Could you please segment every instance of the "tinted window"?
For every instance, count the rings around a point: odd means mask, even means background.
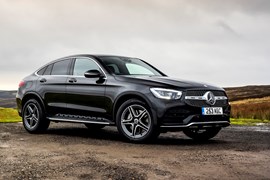
[[[51,64],[52,65],[48,65],[43,75],[50,75],[51,73],[51,72],[53,65]]]
[[[84,76],[84,73],[89,70],[99,70],[99,68],[97,64],[92,60],[83,58],[79,58],[77,59],[76,59],[74,67],[73,75],[78,76]]]
[[[41,69],[36,73],[39,75],[43,75],[47,67],[47,66]]]
[[[100,58],[102,61],[107,67],[111,72],[117,75],[149,75],[162,76],[162,74],[160,72],[143,61],[139,59],[135,58],[120,57],[112,56],[113,57],[107,56],[103,56],[105,57],[100,57]]]
[[[65,60],[61,61],[54,63],[52,70],[51,75],[67,75],[68,73],[68,69],[70,61],[71,60]]]
[[[127,63],[126,62],[126,66],[128,70],[129,74],[133,74],[138,75],[136,74],[141,75],[153,75],[155,74],[148,69],[142,66],[137,64]]]

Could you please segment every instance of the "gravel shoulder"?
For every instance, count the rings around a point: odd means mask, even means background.
[[[146,144],[134,144],[125,142],[113,127],[107,127],[99,131],[91,132],[82,125],[78,124],[52,123],[48,131],[44,134],[33,135],[26,132],[23,128],[21,123],[0,123],[0,179],[270,179],[270,127],[265,126],[261,127],[244,127],[234,126],[223,129],[214,139],[207,142],[201,143],[195,142],[185,136],[180,132],[176,132],[163,134],[154,142]]]

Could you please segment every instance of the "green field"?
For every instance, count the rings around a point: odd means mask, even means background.
[[[12,108],[1,108],[0,106],[0,123],[15,122],[21,122],[21,118],[18,114],[17,110]]]

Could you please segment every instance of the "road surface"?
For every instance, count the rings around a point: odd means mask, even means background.
[[[257,127],[241,127],[233,126],[223,129],[214,139],[204,143],[198,143],[184,136],[181,132],[177,132],[162,134],[157,141],[148,144],[134,144],[125,142],[113,127],[107,127],[93,133],[80,124],[52,123],[49,129],[45,134],[33,135],[26,132],[23,128],[21,123],[12,123],[6,124],[0,123],[0,179],[208,179],[270,179],[270,127],[265,126]]]

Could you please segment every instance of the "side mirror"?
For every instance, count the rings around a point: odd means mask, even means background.
[[[102,73],[98,70],[88,70],[90,71],[86,71],[84,74],[85,77],[88,78],[100,78],[104,77]]]

